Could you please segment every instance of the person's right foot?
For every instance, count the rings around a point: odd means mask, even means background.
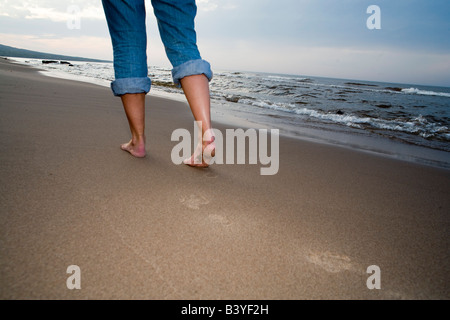
[[[215,138],[214,137],[209,141],[204,144],[205,145],[202,144],[201,148],[199,147],[195,150],[193,155],[189,158],[184,160],[183,163],[190,166],[195,167],[205,168],[208,167],[211,162],[212,157],[216,156],[215,155],[215,141],[214,143]]]
[[[140,143],[134,144],[132,140],[128,141],[130,142],[121,145],[121,149],[128,152],[135,157],[142,158],[146,156],[145,145],[144,143]]]

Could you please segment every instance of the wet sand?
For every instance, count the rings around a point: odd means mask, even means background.
[[[193,131],[193,118],[186,103],[147,95],[147,158],[138,159],[121,150],[120,145],[129,139],[128,125],[119,99],[113,96],[109,88],[73,81],[47,77],[30,68],[0,59],[0,204],[0,299],[259,299],[292,300],[315,299],[449,299],[449,255],[450,171],[387,158],[354,150],[280,136],[279,170],[276,175],[260,176],[261,164],[216,164],[207,169],[197,169],[171,163],[171,150],[178,143],[171,140],[171,133],[179,127]],[[381,289],[368,290],[366,283],[368,278],[367,267],[377,264],[381,271]],[[70,275],[66,271],[69,265],[78,265],[81,271],[81,289],[68,290],[66,281]],[[234,126],[213,118],[216,128],[222,132]]]

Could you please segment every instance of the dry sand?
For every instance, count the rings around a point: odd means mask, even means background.
[[[173,164],[169,156],[176,143],[169,140],[175,128],[193,129],[193,119],[187,104],[147,95],[147,158],[135,159],[118,147],[129,138],[128,125],[119,99],[113,96],[109,88],[78,82],[47,77],[28,67],[0,60],[0,229],[0,299],[281,299],[290,300],[313,299],[449,299],[449,247],[450,171],[396,160],[348,149],[280,137],[280,168],[277,175],[260,176],[260,165],[215,165],[203,170]],[[66,285],[68,265],[78,265],[81,271],[81,289],[69,290]],[[378,265],[381,271],[381,289],[369,290],[366,285],[369,265]],[[223,130],[234,126],[221,124],[213,118],[216,128]]]

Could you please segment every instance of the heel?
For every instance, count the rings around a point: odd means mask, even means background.
[[[208,167],[212,160],[212,159],[215,155],[215,145],[214,140],[215,142],[215,137],[214,137],[209,141],[208,141],[206,146],[204,150],[203,151],[203,161]]]
[[[202,151],[203,152],[196,155],[194,150],[194,154],[188,159],[186,159],[182,162],[185,164],[194,167],[199,167],[204,168],[209,167],[213,157],[215,156],[215,137],[211,137],[213,138],[211,140],[206,142],[207,143],[205,147]],[[197,160],[199,161],[194,161]]]

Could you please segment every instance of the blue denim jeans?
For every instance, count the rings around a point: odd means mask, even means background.
[[[149,93],[152,82],[148,76],[147,59],[146,13],[145,0],[102,0],[104,10],[113,47],[115,80],[111,84],[111,88],[115,96],[120,96],[127,93]],[[194,28],[194,21],[197,11],[195,0],[150,0],[157,20],[161,39],[164,45],[167,56],[172,65],[172,77],[175,84],[180,87],[180,79],[187,76],[203,74],[211,81],[212,75],[210,64],[201,58],[196,42],[196,32]]]

